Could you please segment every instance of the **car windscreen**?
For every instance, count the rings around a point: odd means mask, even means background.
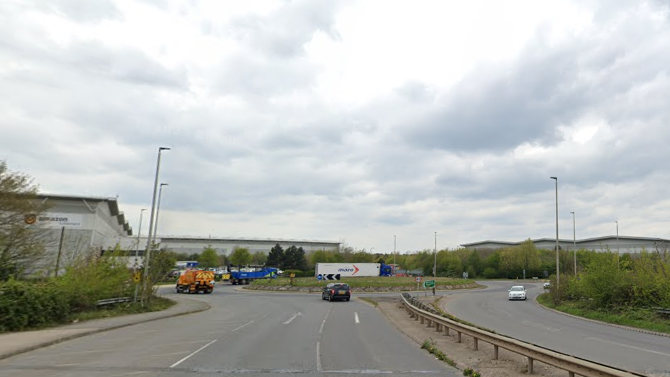
[[[522,287],[513,287],[512,286],[511,291],[524,291],[524,288]]]

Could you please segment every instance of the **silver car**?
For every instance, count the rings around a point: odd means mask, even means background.
[[[526,290],[524,286],[513,286],[508,292],[508,299],[511,300],[526,300],[527,294]]]

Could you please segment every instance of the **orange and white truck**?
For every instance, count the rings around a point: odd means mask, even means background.
[[[180,275],[176,285],[176,289],[177,293],[194,293],[203,292],[207,294],[212,293],[214,286],[215,277],[213,271],[197,270],[185,270]]]

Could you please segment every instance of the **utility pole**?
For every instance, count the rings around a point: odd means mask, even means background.
[[[556,209],[556,280],[557,290],[560,286],[560,279],[559,256],[559,235],[558,212],[558,181],[557,177],[549,177],[555,181]]]
[[[575,212],[570,212],[573,216],[573,239],[574,259],[574,274],[576,278],[577,272],[577,261],[576,254],[577,250],[576,245],[576,233]]]
[[[394,263],[393,272],[393,276],[397,275],[396,274],[396,235],[394,235],[394,260],[393,265]]]
[[[435,282],[435,284],[433,284],[433,296],[435,296],[435,287],[437,284],[437,232],[435,232],[435,246],[434,253],[435,257],[433,261],[433,279]]]
[[[143,283],[142,306],[144,306],[144,300],[147,293],[147,286],[149,278],[149,266],[152,243],[152,236],[154,224],[156,205],[156,198],[158,189],[158,185],[161,157],[161,152],[164,150],[171,150],[167,147],[159,147],[157,161],[155,176],[150,220],[148,237],[144,257],[144,272]]]
[[[619,240],[618,221],[615,221],[616,225],[616,231],[617,249],[617,266],[619,270],[620,268],[620,261],[619,263],[620,257]]]
[[[133,274],[134,276],[137,272],[138,262],[138,257],[140,241],[141,229],[142,225],[143,213],[147,209],[141,209],[140,218],[138,229],[137,239],[136,243],[135,258],[133,269]],[[139,289],[139,284],[136,284],[135,287],[134,297],[134,301],[132,302],[137,302],[137,298]]]

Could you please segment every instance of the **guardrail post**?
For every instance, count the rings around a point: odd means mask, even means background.
[[[533,374],[533,365],[534,359],[530,357],[528,357],[528,374]]]
[[[442,329],[442,324],[438,323],[436,323],[436,332],[440,332]]]
[[[498,351],[499,347],[496,345],[494,345],[494,355],[493,359],[496,360],[498,359]],[[574,377],[573,375],[572,377]]]
[[[575,373],[573,372],[569,372],[569,377],[575,377]]]
[[[473,338],[473,340],[474,350],[478,350],[478,338]]]
[[[450,330],[448,326],[445,326],[445,336],[449,336],[450,334]]]
[[[433,321],[429,319],[427,319],[427,327],[432,327],[432,323]]]
[[[461,332],[459,331],[457,331],[457,343],[461,343],[462,339],[461,338]]]

